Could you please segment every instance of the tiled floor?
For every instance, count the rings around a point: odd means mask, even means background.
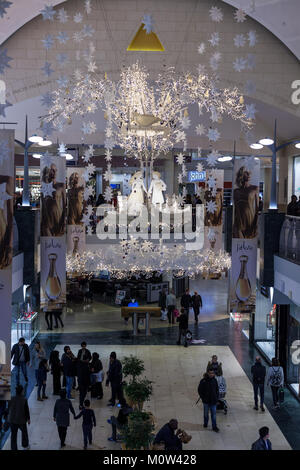
[[[111,351],[115,350],[120,358],[133,353],[145,361],[146,376],[154,382],[154,391],[150,402],[144,407],[152,411],[157,420],[157,430],[171,418],[176,417],[180,426],[192,435],[192,441],[184,448],[201,450],[249,449],[253,441],[257,439],[257,430],[265,424],[270,428],[270,434],[273,448],[279,450],[291,449],[289,445],[268,411],[264,413],[253,410],[252,385],[228,346],[192,346],[187,348],[172,346],[148,346],[100,345],[88,345],[92,352],[97,351],[103,360],[105,370],[107,369],[108,357]],[[208,361],[214,352],[222,361],[228,388],[227,395],[229,410],[226,416],[220,411],[217,415],[217,421],[221,432],[217,434],[209,428],[203,429],[202,404],[195,405],[197,398],[197,388]],[[49,375],[47,390],[50,399],[43,402],[37,402],[35,389],[30,395],[29,402],[31,413],[31,424],[29,428],[30,445],[32,450],[58,449],[59,443],[56,426],[52,419],[52,415],[55,398],[51,395],[52,379]],[[105,388],[105,398],[101,401],[94,400],[93,404],[96,414],[97,426],[94,432],[94,444],[91,449],[120,449],[120,444],[111,443],[106,439],[110,434],[110,427],[106,421],[112,413],[106,405],[110,396],[109,389]],[[71,425],[68,432],[66,449],[82,449],[81,421],[74,421],[71,416]],[[74,351],[79,350],[79,344],[75,344],[70,347]],[[78,410],[78,399],[73,402],[76,413]],[[62,352],[63,346],[58,344],[55,348]],[[8,439],[4,449],[10,448]]]

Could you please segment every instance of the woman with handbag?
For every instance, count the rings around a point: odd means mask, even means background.
[[[279,402],[279,389],[283,387],[284,381],[284,377],[283,368],[281,367],[279,362],[277,358],[272,358],[272,363],[271,367],[269,367],[267,375],[267,385],[271,385],[272,394],[273,398],[274,408],[277,409],[280,407]]]

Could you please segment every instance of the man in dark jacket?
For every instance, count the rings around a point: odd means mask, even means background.
[[[269,428],[265,426],[261,428],[260,427],[259,432],[260,438],[252,444],[251,450],[272,450],[272,445],[270,440],[269,439]]]
[[[66,387],[67,399],[72,400],[71,393],[74,381],[74,366],[76,359],[69,346],[65,346],[64,349],[64,354],[62,355],[61,362],[63,368],[63,372],[66,382]]]
[[[192,305],[192,298],[189,292],[189,289],[186,289],[185,293],[181,298],[181,307],[183,307],[188,315],[189,313],[189,309]]]
[[[251,368],[252,380],[253,384],[254,396],[255,405],[253,409],[258,410],[258,389],[260,393],[260,405],[261,409],[264,413],[265,409],[263,405],[264,405],[264,387],[266,372],[266,368],[261,363],[261,358],[257,356],[256,359],[255,363]]]
[[[116,396],[120,402],[123,398],[122,383],[122,363],[118,360],[115,352],[110,353],[110,365],[107,374],[106,386],[111,385],[112,396],[109,401],[108,406],[115,406]]]
[[[178,323],[179,321],[179,335],[177,343],[177,345],[180,345],[181,343],[181,336],[185,337],[184,338],[184,346],[187,347],[188,345],[186,336],[188,328],[188,316],[184,308],[181,309],[181,314],[176,320]]]
[[[10,425],[11,431],[11,450],[18,450],[17,445],[17,437],[18,429],[20,429],[22,434],[22,447],[25,449],[29,449],[29,445],[27,427],[30,423],[30,416],[28,404],[27,399],[23,395],[23,389],[22,385],[17,385],[16,390],[16,396],[11,398],[9,408],[8,421]]]
[[[25,343],[25,339],[24,338],[20,338],[18,342],[13,347],[11,351],[12,364],[17,367],[17,376],[16,380],[17,384],[18,385],[20,381],[20,369],[21,369],[24,376],[26,382],[28,382],[27,371],[27,365],[29,365],[30,361],[30,354],[28,345]]]
[[[178,421],[175,419],[171,419],[168,423],[163,426],[157,434],[154,440],[154,444],[157,444],[163,442],[165,445],[165,450],[182,450],[182,443],[178,436],[177,435],[180,431],[179,429],[175,435],[175,432],[178,427]]]
[[[78,378],[79,398],[79,408],[82,409],[83,405],[90,383],[90,376],[89,363],[92,358],[91,352],[87,349],[87,345],[86,341],[81,343],[81,348],[78,352],[77,357],[77,374]]]
[[[66,398],[66,391],[61,389],[60,395],[60,399],[56,400],[53,413],[53,418],[56,423],[58,428],[58,432],[61,443],[61,448],[65,446],[65,441],[67,433],[67,428],[70,424],[70,419],[69,412],[71,412],[75,419],[75,413],[74,409],[70,400]]]
[[[293,216],[297,215],[297,197],[296,195],[292,195],[291,198],[291,200],[287,207],[287,215],[289,215]]]
[[[207,428],[208,424],[209,416],[209,411],[210,409],[212,424],[212,429],[216,432],[220,431],[216,424],[216,406],[218,401],[219,395],[219,389],[217,380],[216,380],[214,371],[211,367],[206,374],[205,372],[203,379],[200,382],[198,388],[198,392],[201,399],[203,403],[204,415],[204,428]]]
[[[191,299],[192,301],[192,305],[194,312],[194,314],[195,322],[198,323],[198,316],[200,312],[200,308],[202,308],[202,299],[200,295],[195,291],[194,294]]]

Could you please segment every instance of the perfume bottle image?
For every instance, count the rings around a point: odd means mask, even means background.
[[[73,238],[73,251],[72,253],[74,257],[77,253],[78,255],[78,250],[79,238],[80,237],[76,236],[74,237]]]
[[[61,293],[61,283],[56,271],[56,266],[57,254],[53,253],[48,254],[49,264],[50,262],[49,273],[47,279],[45,288],[45,292],[47,296],[50,301],[54,301],[59,298],[59,297]]]
[[[248,256],[244,255],[243,255],[239,257],[241,265],[240,270],[240,272],[236,285],[235,293],[237,298],[240,302],[246,302],[249,298],[251,294],[251,286],[249,278],[248,280],[247,268]]]

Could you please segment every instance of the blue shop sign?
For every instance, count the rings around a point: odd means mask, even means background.
[[[188,182],[205,182],[206,180],[206,171],[200,171],[202,172],[194,171],[189,171],[188,174]]]

